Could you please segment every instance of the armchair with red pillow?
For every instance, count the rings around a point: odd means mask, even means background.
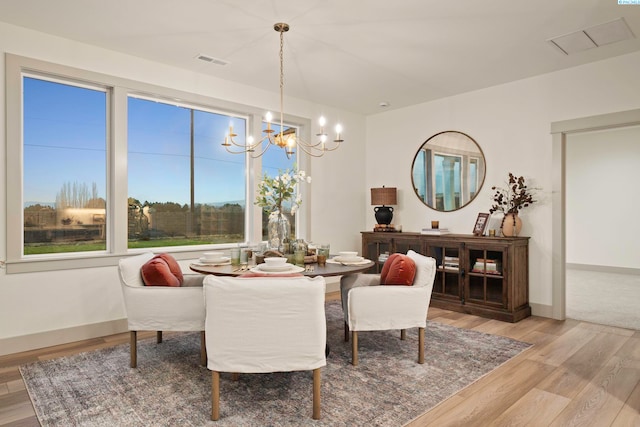
[[[358,365],[358,331],[365,331],[401,329],[401,339],[405,338],[405,329],[417,327],[419,331],[419,342],[418,363],[424,363],[424,331],[427,313],[436,272],[436,262],[432,257],[426,257],[411,250],[406,254],[393,254],[387,259],[380,274],[358,274],[341,277],[341,295],[345,324],[345,341],[349,341],[349,333],[351,333],[352,347],[352,365]]]
[[[137,331],[157,331],[157,343],[162,343],[162,331],[201,331],[201,364],[207,362],[204,343],[204,325],[205,313],[203,291],[203,283],[204,275],[198,274],[183,275],[178,262],[169,254],[154,255],[151,251],[138,255],[120,259],[118,268],[130,336],[131,358],[131,367],[137,367]]]

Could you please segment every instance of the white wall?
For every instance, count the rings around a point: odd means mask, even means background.
[[[640,222],[637,215],[640,210],[637,186],[640,181],[640,127],[626,127],[622,128],[568,135],[566,147],[566,259],[566,263],[640,269],[640,239]]]
[[[0,354],[24,350],[31,340],[36,347],[82,336],[82,325],[93,325],[93,331],[111,331],[114,326],[121,327],[125,314],[116,267],[97,268],[7,275],[5,269],[0,269]],[[257,107],[266,110],[279,110],[279,100],[277,92],[269,92],[160,64],[6,24],[0,22],[0,81],[5,82],[4,53],[10,53],[64,65],[140,81]],[[365,117],[329,107],[286,98],[287,113],[313,119],[321,114],[343,124],[345,140],[342,148],[319,159],[312,159],[307,169],[314,179],[303,202],[309,206],[312,214],[308,230],[310,239],[330,243],[336,251],[360,247],[360,232],[364,226],[365,211],[363,190],[364,186],[364,174],[354,174],[364,160],[365,134]],[[0,175],[0,225],[0,261],[6,261],[6,212],[4,208],[7,184],[6,175]],[[5,83],[0,85],[0,165],[6,163]],[[53,331],[66,330],[63,334]],[[273,90],[277,91],[277,81]]]
[[[531,185],[542,187],[538,203],[522,211],[523,226],[522,235],[530,236],[530,300],[535,313],[549,313],[552,300],[551,260],[552,254],[551,216],[552,158],[550,122],[640,108],[640,81],[637,77],[637,71],[640,67],[640,52],[604,61],[455,96],[367,117],[366,189],[383,185],[399,187],[399,202],[394,214],[394,222],[402,225],[405,231],[417,231],[434,219],[440,220],[441,227],[447,227],[458,233],[471,233],[478,212],[488,212],[491,205],[491,186],[503,184],[509,172],[525,176]],[[433,211],[422,204],[412,191],[410,171],[412,160],[419,146],[430,136],[443,130],[459,130],[473,137],[483,149],[487,165],[486,181],[478,197],[468,206],[458,211],[447,213]],[[372,214],[367,216],[367,228],[371,228],[375,221]]]

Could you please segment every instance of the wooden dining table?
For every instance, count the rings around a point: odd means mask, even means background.
[[[366,263],[356,263],[352,264],[346,263],[333,262],[329,261],[323,266],[318,265],[317,263],[305,264],[304,271],[298,272],[304,276],[313,277],[320,276],[324,277],[348,275],[363,272],[371,268],[374,264],[371,260]],[[211,274],[221,276],[240,276],[247,273],[256,272],[251,270],[256,266],[254,263],[249,263],[245,269],[238,265],[230,265],[232,264],[214,266],[197,263],[191,263],[189,267],[192,271],[204,274]],[[292,273],[291,271],[283,271],[278,274],[287,274]]]

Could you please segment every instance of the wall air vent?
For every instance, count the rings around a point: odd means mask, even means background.
[[[229,62],[208,55],[202,54],[197,54],[196,59],[206,62],[214,64],[223,66],[229,64]]]

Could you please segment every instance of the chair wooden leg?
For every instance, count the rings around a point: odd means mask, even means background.
[[[319,420],[321,417],[321,368],[313,369],[313,413],[312,418],[315,420]]]
[[[406,338],[406,329],[401,329],[400,339],[403,340],[407,339]]]
[[[357,331],[352,331],[352,365],[357,367],[358,363],[358,336]]]
[[[238,381],[239,379],[239,373],[235,372],[233,373],[231,373],[231,377],[232,381]]]
[[[156,336],[157,338],[157,342],[158,344],[162,343],[162,331],[157,331]]]
[[[348,324],[345,321],[344,326],[344,342],[349,342],[349,333],[350,333]]]
[[[137,366],[137,332],[135,331],[130,331],[130,367],[132,368],[136,368]]]
[[[220,377],[220,373],[216,371],[212,371],[212,405],[211,420],[215,421],[219,420],[219,409]]]
[[[201,339],[201,344],[200,361],[202,366],[206,366],[207,365],[207,361],[206,342],[205,331],[201,331],[200,337]]]
[[[424,352],[425,332],[425,328],[420,327],[422,328],[419,328],[419,352],[418,363],[420,364],[424,364],[424,359],[425,357]]]

